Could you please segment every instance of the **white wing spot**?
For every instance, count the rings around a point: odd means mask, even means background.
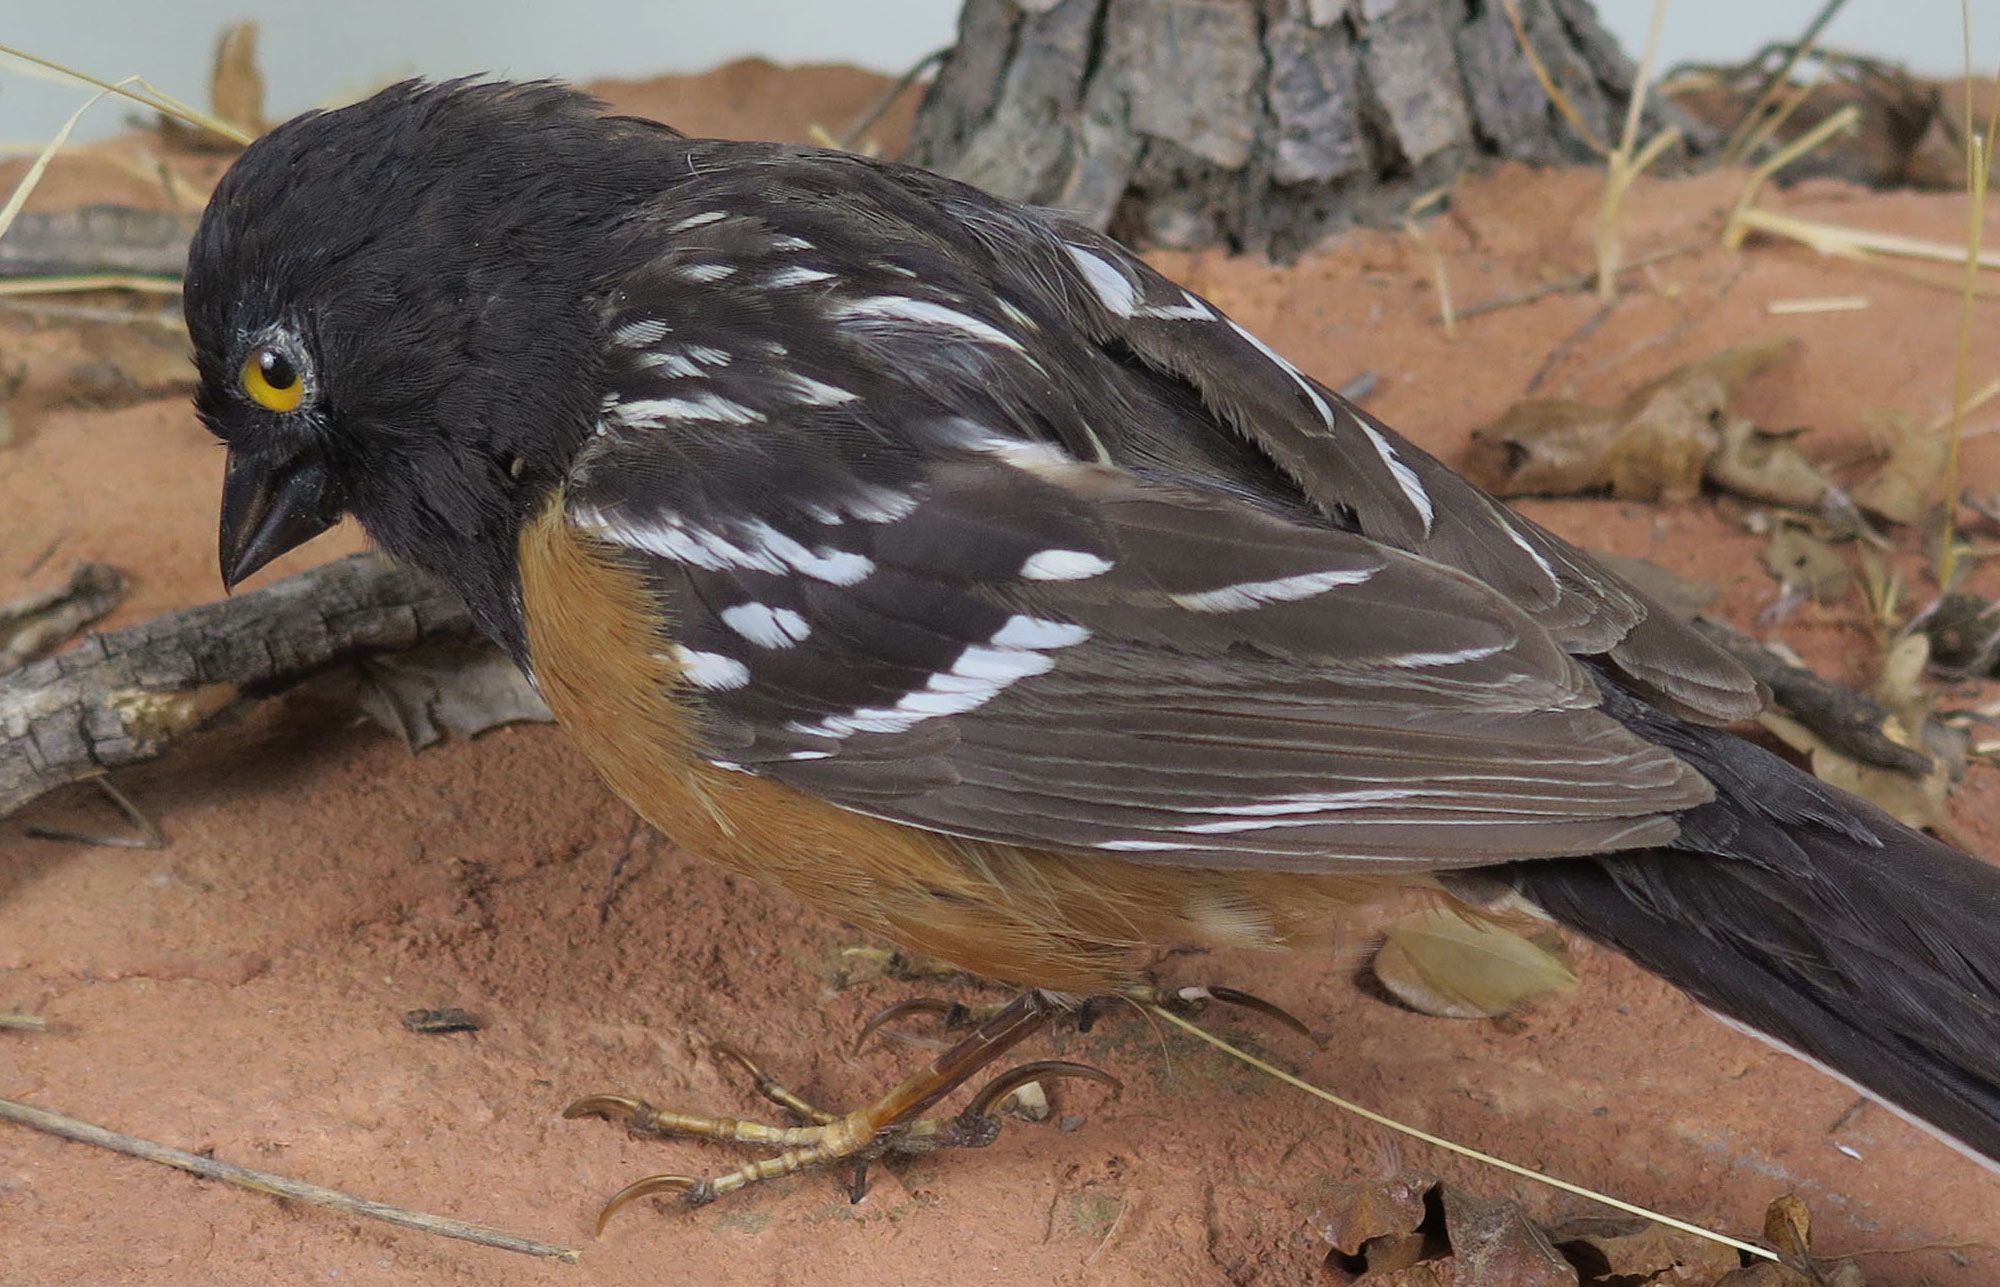
[[[615,519],[589,507],[579,507],[571,516],[578,527],[593,532],[614,543],[707,570],[717,570],[728,567],[750,567],[775,573],[784,572],[783,565],[745,549],[710,531],[687,527],[677,516],[665,515],[654,523],[632,523]]]
[[[694,378],[704,374],[701,368],[683,353],[675,350],[656,350],[643,353],[636,359],[643,368],[656,370],[671,378]]]
[[[688,344],[685,350],[690,359],[703,365],[719,367],[729,365],[733,356],[726,350],[703,344]]]
[[[649,318],[626,323],[612,332],[610,339],[614,345],[633,349],[646,348],[664,338],[669,328],[664,321]]]
[[[686,679],[697,687],[715,691],[739,689],[746,686],[750,679],[749,669],[744,663],[723,654],[693,650],[681,645],[673,645],[671,656],[665,659],[675,662]]]
[[[772,249],[780,251],[799,251],[810,250],[814,248],[814,244],[807,240],[793,235],[781,235],[776,237],[769,243]]]
[[[985,644],[966,647],[949,670],[931,674],[924,687],[904,694],[893,707],[859,708],[848,714],[829,716],[816,725],[792,724],[794,731],[841,738],[857,733],[901,733],[928,719],[965,713],[977,709],[1018,680],[1047,672],[1056,663],[1044,650],[1072,646],[1090,638],[1090,630],[1071,624],[1015,614]]]
[[[1122,839],[1099,842],[1092,847],[1102,850],[1116,852],[1147,852],[1176,850],[1190,847],[1178,842],[1131,839]]]
[[[781,372],[775,374],[774,383],[795,397],[800,404],[808,406],[834,406],[858,400],[859,395],[849,390],[835,386],[795,372]]]
[[[774,649],[789,648],[811,636],[811,627],[800,614],[790,609],[775,608],[752,601],[725,608],[718,614],[721,621],[742,637],[759,646]]]
[[[1308,398],[1326,427],[1332,429],[1335,423],[1330,406],[1319,392],[1292,363],[1280,355],[1261,339],[1232,319],[1225,319],[1233,331],[1286,373]]]
[[[1133,317],[1138,298],[1138,290],[1119,268],[1096,253],[1070,243],[1063,243],[1065,248],[1104,307],[1118,317]]]
[[[1492,644],[1451,651],[1431,652],[1419,652],[1399,654],[1394,658],[1396,664],[1413,667],[1442,666],[1483,659],[1503,651],[1506,644]]]
[[[1137,309],[1137,315],[1152,319],[1214,321],[1217,315],[1213,308],[1191,292],[1182,290],[1182,304],[1174,305],[1149,305]]]
[[[1043,581],[1062,581],[1088,579],[1110,571],[1116,564],[1090,552],[1062,549],[1046,549],[1031,555],[1022,565],[1019,574],[1023,579]]]
[[[869,487],[860,496],[847,502],[845,506],[846,512],[862,522],[885,523],[897,521],[913,512],[921,502],[917,495],[880,488]]]
[[[746,525],[742,537],[735,541],[707,529],[691,527],[676,515],[659,515],[644,523],[613,518],[591,507],[580,507],[571,514],[574,524],[609,541],[707,570],[740,567],[777,574],[793,571],[836,585],[854,585],[872,573],[875,564],[864,555],[823,546],[812,550],[761,521]]]
[[[685,218],[667,228],[668,233],[678,233],[687,231],[723,220],[729,217],[726,211],[709,211]]]
[[[829,272],[802,266],[792,266],[773,274],[766,282],[767,287],[773,289],[784,289],[813,284],[834,279],[835,274]]]
[[[825,546],[810,549],[762,521],[749,524],[747,530],[758,543],[756,551],[792,570],[828,583],[842,586],[856,584],[872,573],[875,565],[865,555]]]
[[[737,424],[761,423],[765,418],[761,413],[709,392],[688,398],[643,399],[620,403],[610,411],[610,416],[629,428],[658,428],[667,420],[677,420]]]
[[[975,340],[1020,352],[1023,348],[1016,340],[981,319],[941,304],[900,296],[875,296],[840,305],[832,311],[835,318],[910,323],[954,330]]]
[[[736,270],[735,265],[716,263],[697,263],[679,267],[674,271],[681,279],[695,283],[710,283],[722,280],[734,274]]]
[[[1359,788],[1350,791],[1301,793],[1268,800],[1217,806],[1185,806],[1175,810],[1180,812],[1245,816],[1271,816],[1328,812],[1408,799],[1425,793],[1420,788]]]
[[[1399,456],[1388,441],[1364,418],[1356,416],[1355,420],[1369,440],[1409,502],[1419,515],[1426,536],[1431,532],[1434,520],[1434,505],[1416,474]],[[1329,431],[1337,427],[1331,406],[1307,378],[1295,367],[1256,336],[1232,319],[1228,323],[1235,332],[1288,374],[1309,399]]]
[[[1269,603],[1299,600],[1312,597],[1337,587],[1364,583],[1372,577],[1378,568],[1337,569],[1263,581],[1240,583],[1211,590],[1170,595],[1171,600],[1179,606],[1195,612],[1216,613],[1256,609]]]
[[[1043,650],[1078,645],[1091,637],[1091,631],[1080,625],[1015,614],[989,639],[989,645],[999,648]]]
[[[1424,533],[1429,536],[1434,522],[1434,506],[1426,490],[1414,471],[1399,456],[1388,441],[1364,418],[1354,417],[1390,471],[1398,485],[1421,518]]]
[[[1558,580],[1555,570],[1546,557],[1530,543],[1507,514],[1503,513],[1498,515],[1502,529],[1512,542],[1525,552],[1537,565],[1543,574],[1553,583]]]
[[[995,457],[1012,466],[1031,472],[1078,464],[1065,450],[1051,444],[995,433],[971,420],[959,418],[950,425],[956,444],[970,450]]]

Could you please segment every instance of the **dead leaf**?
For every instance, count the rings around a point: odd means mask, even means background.
[[[1317,1234],[1343,1259],[1368,1262],[1370,1248],[1389,1240],[1399,1240],[1418,1232],[1427,1217],[1427,1197],[1436,1186],[1436,1178],[1419,1172],[1406,1171],[1390,1179],[1345,1182],[1337,1186],[1332,1196],[1308,1217]],[[1356,1276],[1368,1270],[1367,1262],[1352,1267]]]
[[[466,739],[493,727],[514,722],[551,722],[552,715],[526,679],[505,655],[487,646],[442,641],[402,653],[378,655],[317,677],[304,688],[315,695],[357,705],[375,723],[402,738],[412,753],[440,741],[447,732]]]
[[[1745,417],[1727,416],[1720,425],[1721,443],[1707,465],[1707,479],[1720,489],[1749,498],[1804,509],[1819,509],[1829,494],[1836,490],[1834,483],[1796,448],[1795,441],[1804,430],[1775,433],[1764,431]]]
[[[1849,1261],[1824,1261],[1815,1256],[1811,1248],[1811,1216],[1803,1200],[1789,1193],[1773,1201],[1766,1210],[1763,1230],[1765,1242],[1786,1260],[1784,1264],[1762,1261],[1724,1276],[1715,1287],[1866,1287],[1860,1267]]]
[[[1371,965],[1374,975],[1393,996],[1421,1013],[1448,1018],[1492,1018],[1518,1011],[1576,985],[1576,975],[1550,946],[1545,946],[1468,909],[1432,907],[1402,917],[1385,930],[1385,941]]]
[[[1474,1193],[1408,1170],[1390,1179],[1342,1183],[1309,1220],[1322,1239],[1333,1246],[1323,1262],[1326,1280],[1347,1287],[1633,1287],[1715,1287],[1724,1281],[1735,1286],[1791,1287],[1811,1280],[1774,1277],[1742,1280],[1738,1252],[1715,1241],[1639,1219],[1584,1219],[1547,1230],[1530,1219],[1517,1201]],[[1865,1287],[1858,1277],[1825,1276],[1842,1287]]]
[[[1874,419],[1871,430],[1888,445],[1888,457],[1879,472],[1851,492],[1856,505],[1892,522],[1913,526],[1922,522],[1929,511],[1937,505],[1949,450],[1949,435],[1933,432],[1906,416],[1894,413]]]
[[[1897,640],[1884,657],[1881,672],[1872,688],[1872,695],[1900,719],[1905,729],[1919,728],[1930,712],[1929,691],[1925,679],[1930,660],[1930,640],[1927,634],[1914,633]]]
[[[1620,429],[1614,410],[1573,401],[1533,400],[1513,404],[1495,424],[1475,432],[1463,464],[1466,475],[1492,494],[1503,497],[1527,495],[1570,495],[1605,490],[1611,482],[1605,460]]]
[[[1931,664],[1931,646],[1928,634],[1914,631],[1898,639],[1884,657],[1880,674],[1871,689],[1871,694],[1893,717],[1883,725],[1884,735],[1905,746],[1931,757],[1949,785],[1963,775],[1968,738],[1963,730],[1948,727],[1935,718],[1936,695],[1928,680]]]
[[[1445,1183],[1439,1187],[1453,1256],[1456,1284],[1505,1284],[1509,1287],[1577,1287],[1578,1273],[1516,1201],[1508,1198],[1486,1198]]]
[[[1740,1267],[1739,1253],[1724,1244],[1649,1221],[1634,1219],[1592,1219],[1570,1222],[1551,1230],[1549,1235],[1586,1284],[1607,1282],[1694,1286],[1709,1284]]]
[[[1330,1200],[1312,1213],[1308,1221],[1331,1248],[1322,1264],[1327,1278],[1338,1285],[1367,1283],[1370,1287],[1415,1287],[1438,1282],[1429,1265],[1450,1254],[1436,1177],[1407,1170],[1391,1179],[1347,1182],[1338,1186]]]
[[[59,648],[87,624],[108,614],[123,600],[124,588],[121,574],[114,568],[100,563],[79,564],[64,585],[0,605],[0,674],[5,674]]]
[[[1778,1254],[1793,1259],[1802,1260],[1810,1255],[1811,1227],[1810,1211],[1805,1202],[1794,1194],[1786,1194],[1768,1204],[1763,1223],[1764,1238]]]
[[[1798,526],[1782,525],[1772,536],[1761,556],[1764,567],[1789,591],[1825,603],[1834,603],[1845,597],[1854,582],[1852,567],[1837,551]]]
[[[1735,348],[1687,364],[1637,390],[1615,409],[1570,401],[1530,400],[1515,404],[1495,424],[1476,433],[1464,464],[1468,475],[1495,495],[1565,495],[1604,490],[1621,499],[1678,502],[1697,496],[1705,477],[1719,486],[1746,484],[1758,500],[1797,495],[1807,504],[1817,504],[1819,494],[1803,481],[1796,452],[1753,443],[1748,429],[1737,433],[1742,445],[1718,475],[1711,465],[1724,448],[1727,405],[1742,383],[1790,353],[1796,341],[1786,338]]]

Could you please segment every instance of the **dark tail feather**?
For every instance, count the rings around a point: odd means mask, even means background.
[[[2000,1163],[2000,870],[1903,826],[1872,805],[1823,785],[1764,752],[1719,732],[1677,726],[1661,739],[1702,768],[1718,786],[1718,800],[1684,817],[1684,848],[1516,865],[1509,874],[1517,889],[1561,923],[1611,945],[1716,1011],[1831,1070],[1992,1163]]]

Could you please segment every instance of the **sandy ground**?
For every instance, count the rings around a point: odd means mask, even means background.
[[[300,1208],[14,1128],[0,1130],[0,1283],[638,1283],[1303,1283],[1324,1254],[1310,1218],[1335,1183],[1416,1165],[1551,1217],[1590,1213],[1583,1202],[1404,1143],[1131,1019],[1039,1043],[1115,1072],[1125,1091],[1057,1087],[1070,1126],[1015,1126],[989,1151],[882,1169],[868,1199],[851,1206],[825,1173],[779,1182],[694,1215],[641,1202],[594,1240],[590,1226],[603,1197],[648,1170],[714,1170],[735,1161],[693,1145],[642,1146],[603,1124],[559,1120],[573,1095],[624,1089],[690,1109],[750,1114],[757,1102],[704,1052],[726,1035],[821,1101],[844,1105],[879,1091],[922,1056],[893,1046],[847,1053],[859,1022],[880,1004],[936,988],[879,980],[842,988],[850,929],[708,866],[636,825],[553,727],[510,728],[416,756],[334,707],[296,696],[120,782],[172,840],[157,852],[27,839],[26,825],[117,826],[93,792],[63,793],[0,825],[0,1008],[45,1014],[47,1034],[0,1033],[0,1091],[180,1147],[585,1248],[580,1268],[538,1262]],[[1860,1255],[1873,1283],[1973,1287],[2000,1279],[2000,1181],[1824,1076],[1709,1021],[1681,996],[1606,953],[1580,948],[1582,988],[1526,1018],[1499,1025],[1424,1018],[1375,1000],[1327,960],[1218,955],[1166,961],[1173,982],[1226,981],[1284,1004],[1326,1039],[1322,1049],[1245,1017],[1217,1021],[1311,1078],[1402,1119],[1611,1193],[1742,1234],[1785,1191],[1812,1204],[1821,1251]],[[1813,454],[1851,468],[1866,458],[1863,412],[1892,407],[1926,418],[1948,405],[1957,298],[1789,246],[1713,249],[1736,176],[1639,185],[1628,242],[1634,255],[1685,243],[1705,248],[1645,270],[1606,318],[1593,298],[1564,293],[1441,331],[1430,261],[1403,235],[1357,233],[1285,270],[1201,253],[1158,260],[1322,378],[1377,371],[1376,412],[1449,459],[1555,356],[1542,392],[1609,399],[1693,356],[1789,330],[1803,350],[1744,400],[1766,425],[1814,425]],[[136,588],[111,627],[215,596],[214,509],[221,456],[177,396],[104,412],[28,391],[0,466],[0,600],[52,582],[87,557],[126,568]],[[1468,183],[1432,233],[1461,304],[1588,266],[1596,178],[1511,169]],[[1748,626],[1777,593],[1730,508],[1577,501],[1526,506],[1571,538],[1719,581],[1724,616]],[[688,80],[606,88],[622,104],[704,132],[800,138],[810,122],[839,131],[880,88],[874,77],[747,64]],[[1816,186],[1778,198],[1797,212],[1930,237],[1962,234],[1961,201]],[[1860,681],[1875,650],[1852,605],[1804,608],[1769,631],[1833,674]],[[1955,795],[1955,822],[1983,853],[2000,853],[2000,772],[1975,767]],[[0,350],[50,362],[91,351],[92,332],[0,321]],[[83,160],[60,164],[43,203],[146,194],[139,182]],[[484,1019],[480,1033],[418,1037],[398,1023],[405,1010],[450,1004]],[[1854,293],[1867,310],[1772,320],[1771,300]],[[1975,378],[1996,375],[2000,306],[1978,311]],[[1971,485],[2000,489],[2000,437],[1967,445]],[[358,546],[346,531],[287,560],[268,577]],[[1922,559],[1901,560],[1923,595]]]

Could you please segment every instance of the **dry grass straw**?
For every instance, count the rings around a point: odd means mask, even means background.
[[[1639,147],[1638,133],[1669,0],[1653,0],[1647,41],[1628,103],[1619,146],[1606,156],[1607,171],[1597,230],[1597,291],[1601,300],[1613,299],[1622,253],[1622,215],[1624,202],[1632,184],[1659,156],[1682,139],[1678,127],[1668,127]]]
[[[66,65],[9,45],[0,44],[0,54],[26,64],[48,77],[92,86],[108,94],[115,94],[195,127],[209,131],[240,145],[248,145],[252,136],[235,126],[207,114],[153,85],[142,76],[132,76],[116,83],[108,82]]]
[[[75,127],[86,112],[119,86],[106,86],[88,99],[71,114],[54,136],[40,151],[4,205],[0,205],[0,236],[4,236],[45,174],[56,153],[66,144]],[[134,83],[137,77],[120,82],[120,86]]]
[[[1503,7],[1519,47],[1545,94],[1592,150],[1601,156],[1608,154],[1609,148],[1596,134],[1555,80],[1533,45],[1515,0],[1503,0]]]
[[[1640,146],[1637,137],[1649,88],[1660,34],[1669,0],[1654,0],[1647,43],[1630,96],[1620,141],[1615,149],[1604,144],[1554,78],[1533,45],[1515,0],[1503,0],[1503,7],[1520,50],[1547,97],[1593,151],[1606,161],[1605,188],[1597,225],[1597,265],[1595,279],[1600,297],[1608,300],[1615,294],[1617,277],[1622,270],[1622,218],[1624,201],[1635,179],[1668,150],[1682,140],[1679,128],[1670,126]]]
[[[1965,132],[1967,160],[1967,238],[1964,250],[1965,278],[1954,363],[1952,411],[1943,486],[1944,528],[1940,547],[1939,586],[1954,586],[1959,547],[1955,537],[1961,487],[1961,450],[1970,395],[1970,359],[1977,279],[1985,257],[1981,252],[1986,200],[1990,181],[1995,133],[2000,131],[2000,76],[1996,76],[1996,86],[1983,135],[1977,131],[1972,99],[1971,36],[1970,0],[1961,0],[1962,38],[1965,51]]]
[[[80,293],[115,290],[146,294],[179,295],[181,290],[180,282],[169,278],[115,273],[54,277],[28,277],[0,282],[0,298],[30,295]]]
[[[1867,310],[1871,305],[1871,300],[1866,295],[1840,295],[1836,296],[1804,297],[1769,301],[1766,306],[1766,314],[1773,316],[1802,315]]]
[[[0,210],[0,236],[4,236],[42,179],[56,154],[63,148],[83,115],[106,96],[119,96],[242,145],[252,137],[231,124],[205,114],[135,74],[113,83],[15,47],[0,44],[0,56],[25,65],[31,74],[95,87],[98,91],[77,108],[37,155]],[[0,284],[0,295],[116,289],[178,294],[179,284],[155,278],[116,274],[66,278],[26,278]],[[170,171],[162,176],[170,197],[178,197]]]
[[[1152,1015],[1194,1036],[1252,1068],[1374,1124],[1500,1170],[1729,1247],[1749,1256],[1772,1261],[1781,1260],[1775,1252],[1704,1228],[1501,1159],[1392,1119],[1316,1086],[1238,1048],[1165,1007],[1147,1006]]]
[[[1431,268],[1434,288],[1438,298],[1439,316],[1447,339],[1455,339],[1457,332],[1457,314],[1445,260],[1441,249],[1423,228],[1421,217],[1444,202],[1450,195],[1450,187],[1437,187],[1419,196],[1407,206],[1402,221],[1405,232],[1425,256]]]

